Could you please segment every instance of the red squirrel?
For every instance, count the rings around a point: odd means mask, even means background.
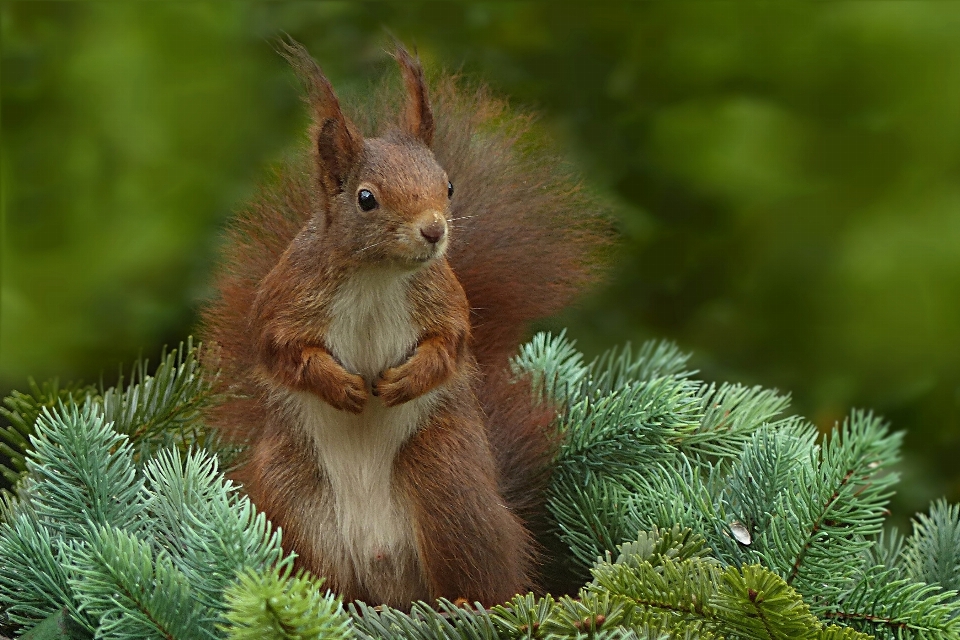
[[[394,55],[402,73],[404,98],[398,124],[386,120],[377,137],[367,137],[344,113],[328,79],[303,47],[290,41],[281,51],[301,77],[312,117],[307,157],[283,168],[229,228],[215,299],[203,312],[204,340],[217,345],[227,399],[210,413],[209,420],[226,439],[247,445],[244,462],[235,475],[253,501],[283,532],[283,547],[298,554],[297,564],[327,579],[326,585],[346,599],[400,606],[441,597],[496,604],[536,585],[536,545],[529,529],[537,519],[554,444],[548,409],[534,404],[528,386],[510,379],[509,364],[532,320],[558,312],[595,273],[595,254],[604,242],[596,209],[554,159],[526,139],[530,118],[513,115],[483,89],[462,91],[459,79],[446,77],[429,89],[420,63],[399,44]],[[375,103],[391,104],[382,88]]]

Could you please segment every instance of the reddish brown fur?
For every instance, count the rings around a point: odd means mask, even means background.
[[[537,517],[554,444],[548,432],[551,411],[532,406],[528,386],[511,382],[506,368],[532,320],[557,312],[594,276],[595,251],[603,244],[593,207],[553,159],[523,142],[531,121],[508,114],[505,105],[482,92],[462,94],[450,77],[433,88],[433,113],[420,67],[401,47],[397,54],[407,94],[401,129],[367,141],[343,114],[328,81],[301,47],[287,44],[285,54],[304,79],[314,119],[310,132],[309,168],[285,167],[229,230],[225,265],[218,278],[218,296],[204,313],[204,338],[221,346],[219,364],[233,398],[211,411],[210,420],[228,439],[249,444],[248,462],[236,475],[259,508],[284,530],[284,546],[298,552],[301,565],[328,576],[330,586],[349,598],[368,599],[365,588],[334,572],[306,535],[306,526],[327,485],[306,441],[288,425],[270,390],[277,386],[311,391],[335,408],[360,412],[372,393],[391,407],[443,385],[449,397],[398,453],[393,474],[413,509],[420,558],[430,595],[498,603],[533,584],[533,543],[516,514],[529,523]],[[427,224],[400,213],[447,207],[445,181],[438,181],[431,155],[422,144],[431,144],[432,153],[457,189],[448,210],[452,240],[447,255],[414,273],[408,287],[413,314],[422,331],[413,356],[370,381],[346,370],[325,347],[332,294],[346,277],[365,264],[396,259],[363,224],[363,217],[341,214],[355,207],[354,192],[344,185],[370,184],[386,213],[378,225]]]
[[[428,97],[426,83],[422,68],[417,61],[413,60],[409,54],[402,46],[398,46],[394,57],[399,63],[405,86],[407,98],[402,121],[403,128],[409,135],[420,140],[428,147],[432,145],[435,126],[432,110]]]
[[[531,539],[518,518],[502,506],[495,465],[479,411],[473,406],[449,406],[435,416],[430,428],[419,431],[405,446],[398,458],[396,470],[397,479],[413,499],[419,545],[426,562],[426,572],[431,594],[466,598],[469,602],[503,603],[522,589],[531,588]]]

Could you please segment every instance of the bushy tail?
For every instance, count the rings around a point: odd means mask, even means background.
[[[549,410],[532,406],[528,385],[509,380],[508,363],[528,336],[531,322],[560,312],[598,276],[602,249],[609,241],[608,226],[598,204],[588,197],[562,162],[538,142],[531,117],[510,112],[505,102],[490,97],[483,88],[466,93],[458,88],[457,78],[445,77],[436,84],[431,95],[438,124],[433,146],[435,155],[454,183],[450,261],[471,305],[473,348],[483,375],[478,393],[487,416],[492,442],[498,454],[505,500],[526,517],[533,517],[542,495],[555,442],[547,430],[553,415]]]
[[[205,344],[217,346],[208,352],[207,366],[220,369],[219,390],[227,400],[209,410],[208,419],[226,439],[240,443],[250,443],[263,430],[266,408],[261,390],[254,385],[252,373],[259,363],[249,324],[249,318],[260,282],[275,267],[284,251],[310,217],[312,208],[308,173],[300,167],[289,165],[278,169],[272,180],[262,186],[252,201],[238,213],[226,231],[224,241],[223,260],[214,285],[217,295],[202,309],[200,333]]]

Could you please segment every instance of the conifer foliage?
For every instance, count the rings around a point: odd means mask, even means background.
[[[532,379],[535,401],[559,407],[556,424],[561,440],[547,501],[554,534],[565,549],[553,565],[583,585],[575,595],[521,595],[492,609],[446,601],[416,604],[410,611],[343,603],[322,588],[323,578],[296,572],[280,545],[280,535],[222,473],[221,464],[236,457],[204,429],[200,410],[213,399],[211,380],[190,344],[164,357],[153,376],[139,363],[129,385],[107,390],[46,384],[7,398],[5,442],[13,464],[4,474],[17,482],[15,495],[5,495],[0,518],[0,621],[9,634],[35,638],[350,638],[473,639],[500,638],[773,639],[960,638],[960,507],[940,502],[916,519],[910,536],[883,530],[885,510],[897,478],[894,468],[901,437],[870,413],[855,411],[826,438],[800,418],[785,415],[789,400],[767,389],[699,383],[686,368],[687,357],[667,343],[616,349],[589,364],[564,335],[539,334],[513,361],[514,374]]]

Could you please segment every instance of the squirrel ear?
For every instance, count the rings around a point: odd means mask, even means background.
[[[305,100],[312,108],[314,122],[310,130],[314,142],[320,180],[327,196],[331,198],[343,190],[348,173],[358,160],[363,150],[363,139],[356,127],[342,112],[337,98],[330,83],[316,62],[302,45],[292,39],[282,40],[280,54],[291,64],[307,90]]]
[[[418,58],[412,57],[406,49],[398,41],[394,56],[400,67],[402,73],[407,94],[406,103],[402,117],[402,126],[407,133],[423,142],[427,146],[431,145],[435,126],[423,71]]]

